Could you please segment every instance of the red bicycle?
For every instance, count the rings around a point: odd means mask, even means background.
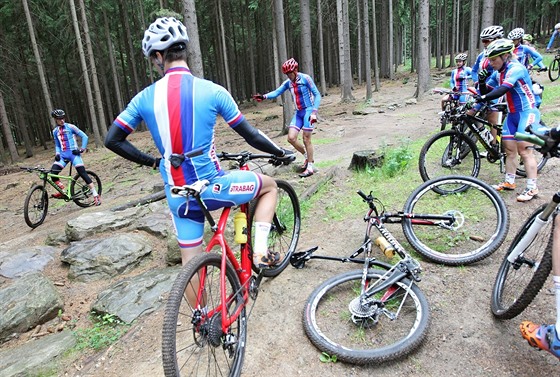
[[[250,299],[256,299],[261,278],[276,276],[286,268],[297,245],[300,232],[301,218],[299,202],[295,191],[287,181],[277,180],[278,190],[277,206],[273,219],[268,243],[269,249],[280,253],[282,259],[273,269],[257,270],[252,263],[252,245],[251,240],[253,217],[257,199],[236,208],[224,207],[217,224],[206,207],[200,195],[209,182],[205,180],[190,185],[172,188],[174,193],[197,201],[214,233],[207,245],[205,252],[189,261],[180,271],[173,286],[165,309],[162,342],[162,354],[165,376],[207,376],[220,375],[237,376],[241,373],[246,345],[247,327],[247,309]],[[269,163],[277,166],[285,163],[273,155],[244,152],[237,154],[222,153],[218,155],[219,159],[234,161],[241,170],[249,170],[248,161],[256,159],[267,159]],[[240,213],[246,216],[247,222],[244,232],[247,237],[236,251],[225,240],[232,237],[228,221],[232,212]],[[217,249],[220,253],[212,253],[212,249]]]

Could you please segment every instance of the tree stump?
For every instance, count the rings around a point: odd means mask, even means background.
[[[377,152],[373,150],[363,150],[354,152],[350,165],[348,169],[357,170],[364,170],[367,168],[372,168],[379,167],[383,164],[384,154],[377,154]]]

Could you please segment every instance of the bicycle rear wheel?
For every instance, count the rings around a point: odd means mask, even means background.
[[[242,368],[246,343],[247,325],[246,311],[240,282],[231,264],[227,262],[225,271],[221,271],[221,255],[214,253],[204,253],[192,259],[182,268],[173,285],[165,309],[162,336],[162,355],[165,377],[190,376],[240,376]],[[223,333],[221,311],[222,299],[226,304],[229,315],[240,309],[239,317]],[[220,274],[225,274],[226,278],[225,297],[223,297],[220,288]]]
[[[549,158],[545,156],[534,148],[532,148],[533,152],[534,155],[537,162],[537,172],[540,172],[542,169],[546,164]],[[527,175],[524,165],[523,161],[520,156],[519,158],[518,156],[518,166],[516,170],[516,174],[521,177],[526,177]]]
[[[282,180],[276,180],[278,188],[277,193],[277,203],[268,240],[268,244],[269,250],[280,253],[280,262],[274,267],[263,271],[264,277],[273,277],[279,275],[289,264],[290,258],[296,249],[299,239],[301,223],[301,217],[299,201],[296,193],[292,186],[287,182]],[[257,202],[250,204],[249,225],[252,230],[253,228],[254,214]],[[255,234],[253,229],[250,234]]]
[[[507,208],[501,196],[490,186],[478,179],[472,177],[454,176],[438,178],[425,182],[412,193],[405,204],[403,211],[412,217],[405,216],[402,223],[404,235],[416,251],[432,261],[446,265],[466,265],[482,260],[496,251],[503,242],[509,229],[509,218]],[[435,221],[424,220],[421,214],[452,215],[454,219],[453,223],[440,223],[440,225],[433,225]],[[465,188],[460,192],[441,196],[438,191],[449,192],[456,192],[458,187]],[[415,213],[419,218],[414,218]]]
[[[78,206],[83,207],[88,207],[94,205],[94,200],[93,195],[90,188],[79,174],[76,174],[71,182],[70,187],[72,199]],[[98,194],[101,195],[102,191],[102,186],[100,178],[92,171],[87,171],[87,173],[92,180]]]
[[[410,353],[421,344],[426,335],[430,320],[429,305],[424,295],[417,286],[406,279],[400,281],[374,295],[376,302],[366,307],[358,306],[365,310],[358,315],[354,314],[356,300],[360,295],[363,270],[355,270],[330,278],[314,290],[306,303],[303,315],[303,323],[306,334],[316,347],[341,361],[356,364],[376,363],[397,359]],[[385,271],[369,269],[365,283],[369,288],[385,280]]]
[[[549,66],[548,73],[549,79],[553,82],[557,80],[560,76],[560,60],[556,59],[552,60],[552,61]]]
[[[44,186],[40,185],[34,185],[29,191],[25,199],[24,204],[24,218],[27,225],[32,228],[36,228],[43,223],[46,217],[48,209],[48,194]]]
[[[536,296],[544,284],[552,268],[552,252],[554,217],[540,229],[533,241],[516,259],[513,263],[508,261],[508,256],[520,242],[536,219],[542,212],[546,205],[542,205],[528,218],[516,235],[512,243],[508,249],[498,271],[492,290],[491,301],[492,312],[497,319],[511,319],[523,312]]]
[[[474,142],[466,135],[456,130],[447,130],[439,133],[430,138],[424,145],[421,150],[419,158],[419,171],[422,178],[425,181],[445,175],[460,175],[476,177],[479,173],[480,169],[480,156],[477,148]]]

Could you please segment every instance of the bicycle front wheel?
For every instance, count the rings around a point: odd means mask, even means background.
[[[246,342],[247,324],[246,312],[241,285],[234,269],[228,261],[226,265],[226,271],[221,271],[221,255],[214,253],[204,253],[192,259],[182,268],[173,285],[165,309],[162,336],[162,355],[165,377],[190,376],[237,376],[241,374]],[[221,308],[225,304],[229,318],[234,312],[239,311],[239,315],[224,332],[222,328],[222,313]],[[223,273],[226,277],[225,296],[221,295],[220,278]]]
[[[76,174],[73,178],[73,180],[70,185],[70,189],[73,201],[80,207],[89,207],[94,205],[94,200],[93,195],[90,188],[79,174]],[[87,173],[92,180],[98,194],[101,195],[102,191],[102,186],[100,178],[92,171],[87,171]]]
[[[496,190],[480,180],[472,177],[454,176],[438,178],[425,182],[411,194],[404,206],[405,217],[402,223],[403,231],[405,236],[414,249],[429,260],[446,265],[466,265],[482,260],[496,251],[503,242],[509,229],[509,218],[507,208],[503,200]],[[431,220],[427,218],[428,214],[451,216],[452,221],[444,220]],[[439,192],[456,192],[452,194],[440,195]],[[461,191],[457,192],[460,186]]]
[[[521,241],[534,221],[542,212],[546,205],[542,205],[528,218],[519,231],[507,251],[498,271],[492,290],[491,301],[492,312],[497,319],[511,319],[523,312],[536,296],[544,284],[552,268],[552,251],[554,218],[547,222],[538,232],[535,238],[513,263],[508,261],[508,256]]]
[[[278,264],[272,268],[263,270],[264,277],[273,277],[279,275],[289,264],[290,258],[296,249],[299,239],[301,223],[301,215],[299,201],[296,193],[292,186],[287,182],[282,180],[276,180],[277,186],[277,202],[275,211],[268,240],[268,246],[269,250],[280,253],[280,260]],[[250,204],[249,224],[253,229],[254,215],[257,202]],[[250,233],[254,235],[254,230]]]
[[[362,270],[355,270],[334,277],[326,281],[314,290],[307,301],[303,314],[303,323],[306,334],[314,345],[320,350],[341,361],[356,364],[377,363],[397,359],[410,353],[421,344],[426,335],[430,319],[428,302],[419,288],[408,280],[404,279],[385,289],[374,294],[374,302],[366,307],[359,304],[360,308],[356,311],[362,285]],[[376,270],[369,270],[364,283],[364,287],[373,287],[385,280],[386,271]]]
[[[43,223],[46,217],[48,209],[48,194],[44,186],[40,185],[34,185],[30,190],[27,195],[24,202],[24,218],[27,225],[32,228],[36,228]]]
[[[560,60],[556,59],[552,60],[552,61],[549,66],[548,73],[549,79],[553,82],[557,80],[560,76]]]
[[[456,130],[447,130],[439,133],[430,138],[424,145],[421,150],[419,157],[419,171],[422,178],[425,181],[445,175],[460,175],[477,177],[480,170],[480,156],[477,148],[474,142],[466,135]]]

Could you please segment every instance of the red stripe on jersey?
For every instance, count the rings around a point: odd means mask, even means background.
[[[182,75],[169,75],[167,85],[167,100],[169,124],[169,129],[171,141],[171,145],[172,153],[182,154],[184,149],[181,128],[181,87]],[[174,185],[185,185],[186,183],[182,169],[176,169],[172,167],[171,172]]]

